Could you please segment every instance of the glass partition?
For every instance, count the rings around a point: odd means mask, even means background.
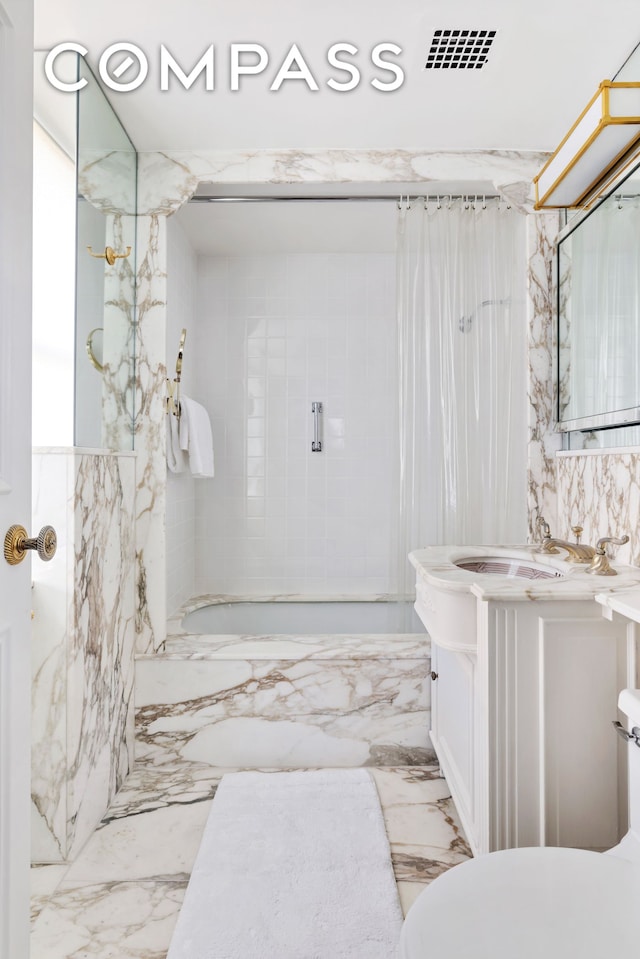
[[[133,449],[135,326],[135,259],[137,154],[124,129],[82,58],[69,54],[58,63],[56,72],[68,81],[84,75],[89,83],[78,93],[64,93],[51,87],[44,74],[44,52],[36,52],[34,78],[34,350],[33,433],[36,446],[75,446],[94,449],[125,450]]]

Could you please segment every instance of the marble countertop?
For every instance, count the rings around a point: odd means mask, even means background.
[[[608,597],[638,586],[640,595],[640,567],[612,564],[619,574],[614,577],[605,577],[586,573],[587,565],[569,563],[561,557],[565,554],[543,554],[534,546],[485,545],[481,546],[437,546],[416,550],[408,555],[419,577],[441,589],[453,592],[469,592],[484,600],[580,600],[601,594]],[[529,563],[550,567],[562,573],[562,578],[544,579],[530,579],[491,573],[483,573],[461,569],[455,563],[464,559],[480,559],[489,557],[511,558],[524,564]]]
[[[595,598],[597,602],[607,609],[611,610],[618,613],[635,622],[640,623],[640,588],[637,587],[624,590],[604,593],[599,593]]]

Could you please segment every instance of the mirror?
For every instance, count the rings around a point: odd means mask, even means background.
[[[76,447],[116,451],[133,449],[135,322],[135,249],[137,153],[82,57],[70,53],[58,66],[65,80],[87,79],[87,85],[77,93],[63,93],[52,88],[44,75],[44,52],[35,53],[34,88],[34,349],[33,429],[34,445]]]
[[[561,233],[557,247],[558,347],[558,418],[560,430],[588,430],[640,423],[640,168],[639,164],[614,190],[586,215],[571,222]]]
[[[77,184],[77,284],[75,350],[75,446],[127,451],[133,447],[135,326],[135,234],[137,155],[134,147],[84,60],[79,57],[79,72],[88,82],[78,95]]]

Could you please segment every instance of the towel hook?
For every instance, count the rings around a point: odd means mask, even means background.
[[[128,245],[125,253],[116,253],[111,246],[106,246],[103,253],[94,253],[90,244],[87,249],[92,257],[105,259],[109,266],[113,266],[116,260],[120,258],[126,258],[130,255],[132,247]]]

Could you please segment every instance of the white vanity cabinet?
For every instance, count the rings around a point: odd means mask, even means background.
[[[503,583],[498,576],[476,575],[458,569],[449,579],[437,568],[414,562],[417,572],[416,609],[432,640],[432,742],[474,855],[520,846],[555,845],[605,849],[615,845],[626,828],[624,813],[623,753],[611,724],[617,717],[617,696],[635,670],[633,644],[629,643],[624,622],[605,619],[593,596],[603,585],[594,577],[568,571],[566,581],[533,581]],[[566,584],[573,577],[573,589]]]

